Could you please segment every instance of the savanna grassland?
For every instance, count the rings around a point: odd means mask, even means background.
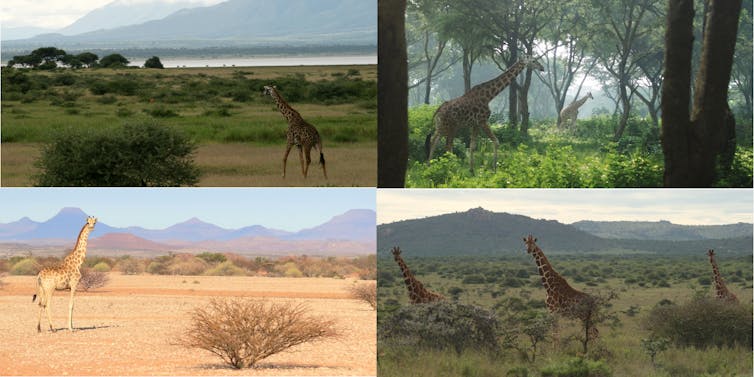
[[[544,301],[545,293],[534,262],[526,256],[435,257],[415,258],[403,255],[410,269],[426,287],[445,296],[448,301],[471,305],[491,311],[500,325],[495,335],[500,346],[496,352],[484,352],[470,347],[452,348],[413,347],[411,338],[394,339],[378,337],[378,374],[382,376],[573,376],[748,376],[752,374],[751,344],[698,347],[678,345],[652,334],[650,318],[658,307],[673,308],[694,300],[715,295],[711,268],[705,255],[663,255],[638,253],[614,255],[585,255],[555,254],[547,256],[555,268],[574,288],[604,297],[611,297],[605,310],[606,317],[597,326],[600,336],[590,346],[587,358],[582,351],[580,321],[558,318],[559,335],[554,338]],[[407,314],[407,292],[398,266],[392,258],[378,258],[378,334],[382,334],[386,323],[397,313]],[[745,340],[751,332],[752,256],[731,254],[717,258],[721,273],[729,289],[739,297],[745,327],[738,330]],[[714,330],[715,323],[702,323],[701,328]],[[652,347],[649,341],[664,342],[664,346]],[[649,349],[656,349],[653,361]],[[459,339],[471,334],[456,334]]]
[[[148,121],[177,130],[195,143],[194,161],[200,172],[198,186],[376,186],[376,141],[377,137],[376,110],[376,66],[336,66],[185,68],[157,69],[60,69],[49,71],[2,68],[2,186],[32,186],[39,167],[35,165],[43,146],[57,135],[72,130],[87,132],[124,124]],[[315,155],[306,181],[301,175],[298,155],[294,148],[288,160],[288,174],[284,180],[281,176],[287,124],[270,98],[261,96],[262,85],[276,85],[284,97],[309,122],[317,128],[323,140],[329,180],[324,180]]]
[[[501,122],[491,121],[491,128],[500,143],[497,168],[493,166],[493,142],[482,135],[477,139],[477,148],[474,152],[475,168],[473,174],[469,169],[469,130],[460,131],[453,143],[453,153],[445,153],[444,138],[435,150],[431,164],[427,165],[426,137],[433,129],[433,116],[438,106],[423,105],[409,109],[409,157],[406,187],[476,187],[495,188],[499,187],[586,188],[663,187],[664,158],[660,140],[660,129],[646,119],[635,117],[629,118],[624,136],[616,143],[612,131],[618,118],[604,115],[578,120],[575,126],[559,128],[554,120],[542,120],[531,125],[525,137]],[[716,181],[718,187],[751,187],[753,165],[751,123],[737,126],[737,146],[730,171]]]

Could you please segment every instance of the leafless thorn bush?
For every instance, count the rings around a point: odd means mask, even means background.
[[[247,299],[214,299],[206,306],[198,307],[191,312],[191,325],[179,341],[182,345],[206,350],[220,357],[224,362],[237,369],[254,367],[259,361],[299,344],[337,336],[333,321],[316,318],[307,314],[308,308],[300,304],[268,304]]]
[[[354,298],[365,302],[369,304],[372,308],[376,310],[377,306],[377,295],[376,282],[359,283],[355,282],[349,289],[350,294]]]
[[[86,291],[93,289],[100,288],[108,284],[110,279],[107,273],[103,272],[95,271],[89,268],[81,269],[81,277],[78,284],[77,288]]]

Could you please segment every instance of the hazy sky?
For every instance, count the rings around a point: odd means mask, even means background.
[[[754,195],[750,189],[683,190],[669,189],[614,189],[610,190],[592,189],[573,190],[559,189],[433,189],[415,189],[411,190],[377,190],[377,223],[382,224],[402,220],[420,218],[454,212],[461,212],[480,206],[491,211],[518,214],[540,219],[556,220],[563,223],[571,223],[582,220],[622,221],[654,221],[665,220],[680,224],[724,224],[742,222],[753,223]]]
[[[64,207],[78,207],[89,215],[96,216],[104,223],[115,227],[139,226],[151,229],[161,229],[195,217],[225,228],[234,229],[251,225],[261,225],[271,228],[294,231],[319,225],[351,209],[375,209],[375,188],[244,188],[240,189],[224,188],[126,189],[28,189],[2,188],[0,192],[0,223],[13,222],[25,216],[39,222],[48,220]]]
[[[30,26],[57,29],[65,27],[74,22],[92,10],[102,7],[115,0],[3,0],[0,6],[0,22],[7,27]],[[226,0],[182,0],[203,5],[213,5]],[[149,2],[153,0],[117,0],[123,3],[130,3]],[[164,2],[175,2],[179,0],[160,0]]]

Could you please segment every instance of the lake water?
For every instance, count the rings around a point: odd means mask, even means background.
[[[234,66],[238,67],[273,66],[296,66],[327,65],[362,65],[377,64],[377,55],[344,55],[342,56],[270,56],[248,57],[225,57],[219,58],[215,57],[201,58],[177,58],[166,57],[160,59],[165,68],[188,67],[227,67]],[[147,59],[133,58],[131,65],[144,64],[140,61]]]

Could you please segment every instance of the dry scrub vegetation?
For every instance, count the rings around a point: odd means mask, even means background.
[[[317,318],[307,314],[310,310],[302,304],[282,303],[278,304],[274,303],[267,304],[263,302],[244,299],[212,299],[207,308],[197,307],[191,314],[192,324],[179,342],[185,346],[199,348],[211,352],[236,369],[253,368],[259,361],[297,345],[338,335],[334,326],[334,321]]]

